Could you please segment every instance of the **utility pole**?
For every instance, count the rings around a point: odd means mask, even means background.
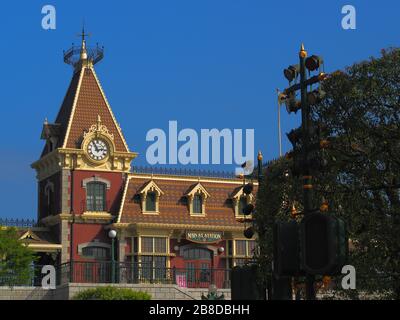
[[[299,52],[300,64],[300,81],[302,124],[302,140],[303,144],[302,148],[303,154],[303,172],[303,187],[304,209],[304,214],[306,215],[310,213],[312,209],[312,178],[308,161],[308,147],[310,139],[309,131],[310,119],[310,108],[307,102],[307,87],[306,83],[307,77],[306,73],[305,60],[307,57],[307,51],[306,53],[303,43]],[[306,300],[315,300],[316,297],[314,284],[315,280],[315,276],[307,273],[306,278]]]
[[[279,101],[284,100],[288,113],[296,113],[301,109],[301,127],[290,131],[287,136],[293,146],[293,150],[287,154],[287,158],[292,159],[293,163],[291,170],[293,177],[300,179],[303,191],[303,212],[298,213],[294,209],[295,215],[302,213],[303,217],[299,225],[296,221],[286,222],[279,222],[275,225],[274,234],[274,257],[278,276],[292,277],[305,276],[306,292],[306,300],[316,300],[315,275],[339,275],[342,267],[346,263],[348,256],[348,240],[346,223],[329,211],[329,207],[324,198],[321,207],[312,207],[316,204],[313,200],[313,174],[323,170],[326,164],[322,150],[329,148],[335,137],[321,138],[327,133],[323,131],[323,125],[311,119],[311,106],[315,107],[322,101],[325,94],[321,88],[308,92],[308,87],[325,79],[327,75],[319,70],[323,63],[322,57],[314,55],[309,57],[302,43],[299,53],[299,64],[290,66],[284,70],[284,74],[290,85],[279,97]],[[318,71],[317,75],[307,78],[307,70],[311,72]],[[296,91],[300,91],[301,99],[296,100]]]
[[[314,95],[316,100],[319,96],[320,92],[307,92],[307,87],[319,82],[324,79],[326,74],[322,73],[307,79],[307,70],[314,71],[318,69],[322,63],[322,58],[315,56],[309,57],[302,43],[299,53],[299,65],[293,65],[284,70],[284,74],[291,85],[300,75],[300,82],[292,85],[283,92],[279,98],[279,101],[285,100],[286,106],[288,113],[296,112],[301,109],[301,117],[302,121],[300,129],[293,130],[287,135],[290,141],[293,145],[293,152],[298,158],[294,159],[296,171],[301,175],[303,188],[304,218],[313,211],[312,191],[313,187],[312,176],[309,159],[311,122],[310,115],[310,106],[308,102],[308,95]],[[306,294],[307,300],[314,300],[316,296],[314,284],[315,280],[315,276],[311,274],[306,274]],[[296,91],[300,90],[301,100],[299,101],[296,100]]]

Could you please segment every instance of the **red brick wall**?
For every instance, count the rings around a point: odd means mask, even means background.
[[[47,203],[47,197],[45,194],[45,188],[48,182],[51,182],[54,186],[53,203],[52,214],[59,214],[61,210],[61,176],[60,172],[59,172],[39,182],[38,187],[39,196],[38,197],[38,216],[39,220],[49,215]]]
[[[106,243],[110,244],[111,242],[108,236],[108,230],[104,230],[104,225],[96,224],[83,224],[75,223],[73,226],[73,246],[74,250],[73,253],[73,257],[74,261],[87,261],[87,259],[81,257],[78,253],[78,245],[83,243],[92,242],[96,239],[100,242]]]
[[[80,214],[84,211],[86,198],[86,189],[82,185],[82,181],[87,178],[95,176],[108,180],[111,184],[110,189],[107,189],[106,196],[106,200],[107,206],[108,211],[114,214],[117,214],[119,209],[123,190],[124,180],[124,174],[120,173],[110,172],[86,171],[76,170],[72,172],[73,190],[73,195],[72,199],[73,203],[73,210],[76,214]]]

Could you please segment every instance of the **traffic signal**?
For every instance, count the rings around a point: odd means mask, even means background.
[[[243,212],[241,212],[245,215],[249,215],[253,213],[252,212],[254,211],[254,205],[252,204],[248,204],[243,208]]]
[[[290,277],[279,276],[273,273],[272,278],[272,285],[271,300],[293,300],[292,291],[292,278]]]
[[[300,268],[309,274],[320,275],[335,275],[340,273],[341,269],[346,263],[348,255],[348,237],[345,223],[340,219],[328,214],[323,214],[319,212],[306,214],[300,224]]]
[[[292,92],[287,97],[285,101],[286,109],[289,114],[293,112],[296,113],[297,113],[297,111],[301,109],[301,101],[296,100],[295,94],[296,93]]]
[[[262,293],[262,289],[257,280],[257,275],[258,269],[257,265],[246,265],[242,266],[236,266],[232,268],[231,281],[231,300],[261,300],[263,297]]]
[[[300,146],[301,142],[302,134],[302,129],[300,128],[299,128],[291,130],[289,133],[286,134],[289,140],[293,146],[294,149]]]
[[[243,235],[244,233],[244,235],[247,239],[251,239],[254,235],[254,228],[250,226],[250,228],[249,226],[246,230],[245,228]]]
[[[243,188],[243,192],[247,195],[251,194],[253,190],[253,184],[251,183],[246,184]]]
[[[312,55],[306,59],[305,64],[306,68],[310,71],[314,71],[320,68],[320,67],[323,63],[323,61],[322,57],[316,56],[317,55]]]
[[[294,65],[290,66],[286,69],[284,69],[284,74],[285,78],[289,81],[289,83],[296,79],[300,71],[300,66],[298,65]]]
[[[320,89],[317,89],[307,93],[307,100],[310,105],[315,105],[321,102],[326,95],[325,91],[324,91]]]
[[[299,246],[299,226],[297,222],[293,220],[289,222],[276,222],[273,229],[273,251],[274,273],[280,276],[298,276],[300,273]]]

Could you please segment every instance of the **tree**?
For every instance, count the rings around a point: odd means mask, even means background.
[[[322,85],[326,95],[324,100],[312,107],[312,117],[314,122],[324,128],[323,134],[330,137],[331,145],[327,150],[322,151],[326,164],[325,169],[314,172],[314,207],[318,208],[325,198],[328,202],[330,211],[347,221],[352,247],[349,263],[356,267],[357,275],[357,293],[364,291],[370,293],[377,293],[382,297],[400,299],[400,133],[400,51],[395,49],[382,50],[382,56],[358,63],[344,70],[333,73]],[[300,211],[302,206],[301,185],[297,178],[289,175],[288,182],[283,178],[285,170],[290,169],[291,160],[281,159],[266,166],[265,185],[260,187],[256,220],[262,235],[260,242],[270,242],[270,232],[262,232],[269,229],[272,222],[278,215],[288,218],[291,204],[295,201]],[[283,194],[289,199],[283,209],[281,205]],[[264,244],[265,253],[268,257],[271,252],[268,244]]]
[[[0,228],[0,285],[6,285],[10,286],[28,284],[32,276],[32,270],[31,265],[34,260],[34,255],[33,251],[23,244],[19,239],[17,229],[13,228]]]

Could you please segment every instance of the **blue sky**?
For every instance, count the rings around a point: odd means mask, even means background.
[[[105,46],[105,59],[96,66],[96,70],[114,112],[122,128],[130,149],[141,154],[134,164],[146,165],[145,152],[150,143],[145,140],[146,133],[153,128],[168,129],[168,120],[177,120],[179,129],[188,128],[199,129],[224,128],[255,128],[255,150],[262,150],[266,160],[278,157],[276,90],[288,85],[281,71],[290,64],[297,63],[297,53],[302,41],[310,54],[321,54],[325,60],[325,71],[330,72],[379,54],[382,48],[398,46],[400,25],[398,14],[400,7],[399,1],[295,1],[213,0],[90,1],[31,1],[10,1],[2,3],[0,24],[2,48],[0,54],[2,63],[0,81],[0,108],[2,144],[0,162],[0,196],[1,202],[0,217],[36,217],[37,198],[35,174],[29,165],[39,157],[44,142],[39,139],[44,117],[53,122],[73,73],[71,67],[63,63],[61,51],[80,41],[77,36],[85,19],[86,28],[93,36],[87,41],[92,44],[99,42]],[[348,3],[356,7],[357,13],[357,30],[346,30],[341,29],[341,8]],[[55,5],[57,22],[56,30],[43,30],[41,8],[47,4]],[[282,132],[286,132],[299,125],[299,117],[282,113]],[[212,166],[216,170],[233,170],[233,166]],[[290,148],[284,136],[284,151]]]

